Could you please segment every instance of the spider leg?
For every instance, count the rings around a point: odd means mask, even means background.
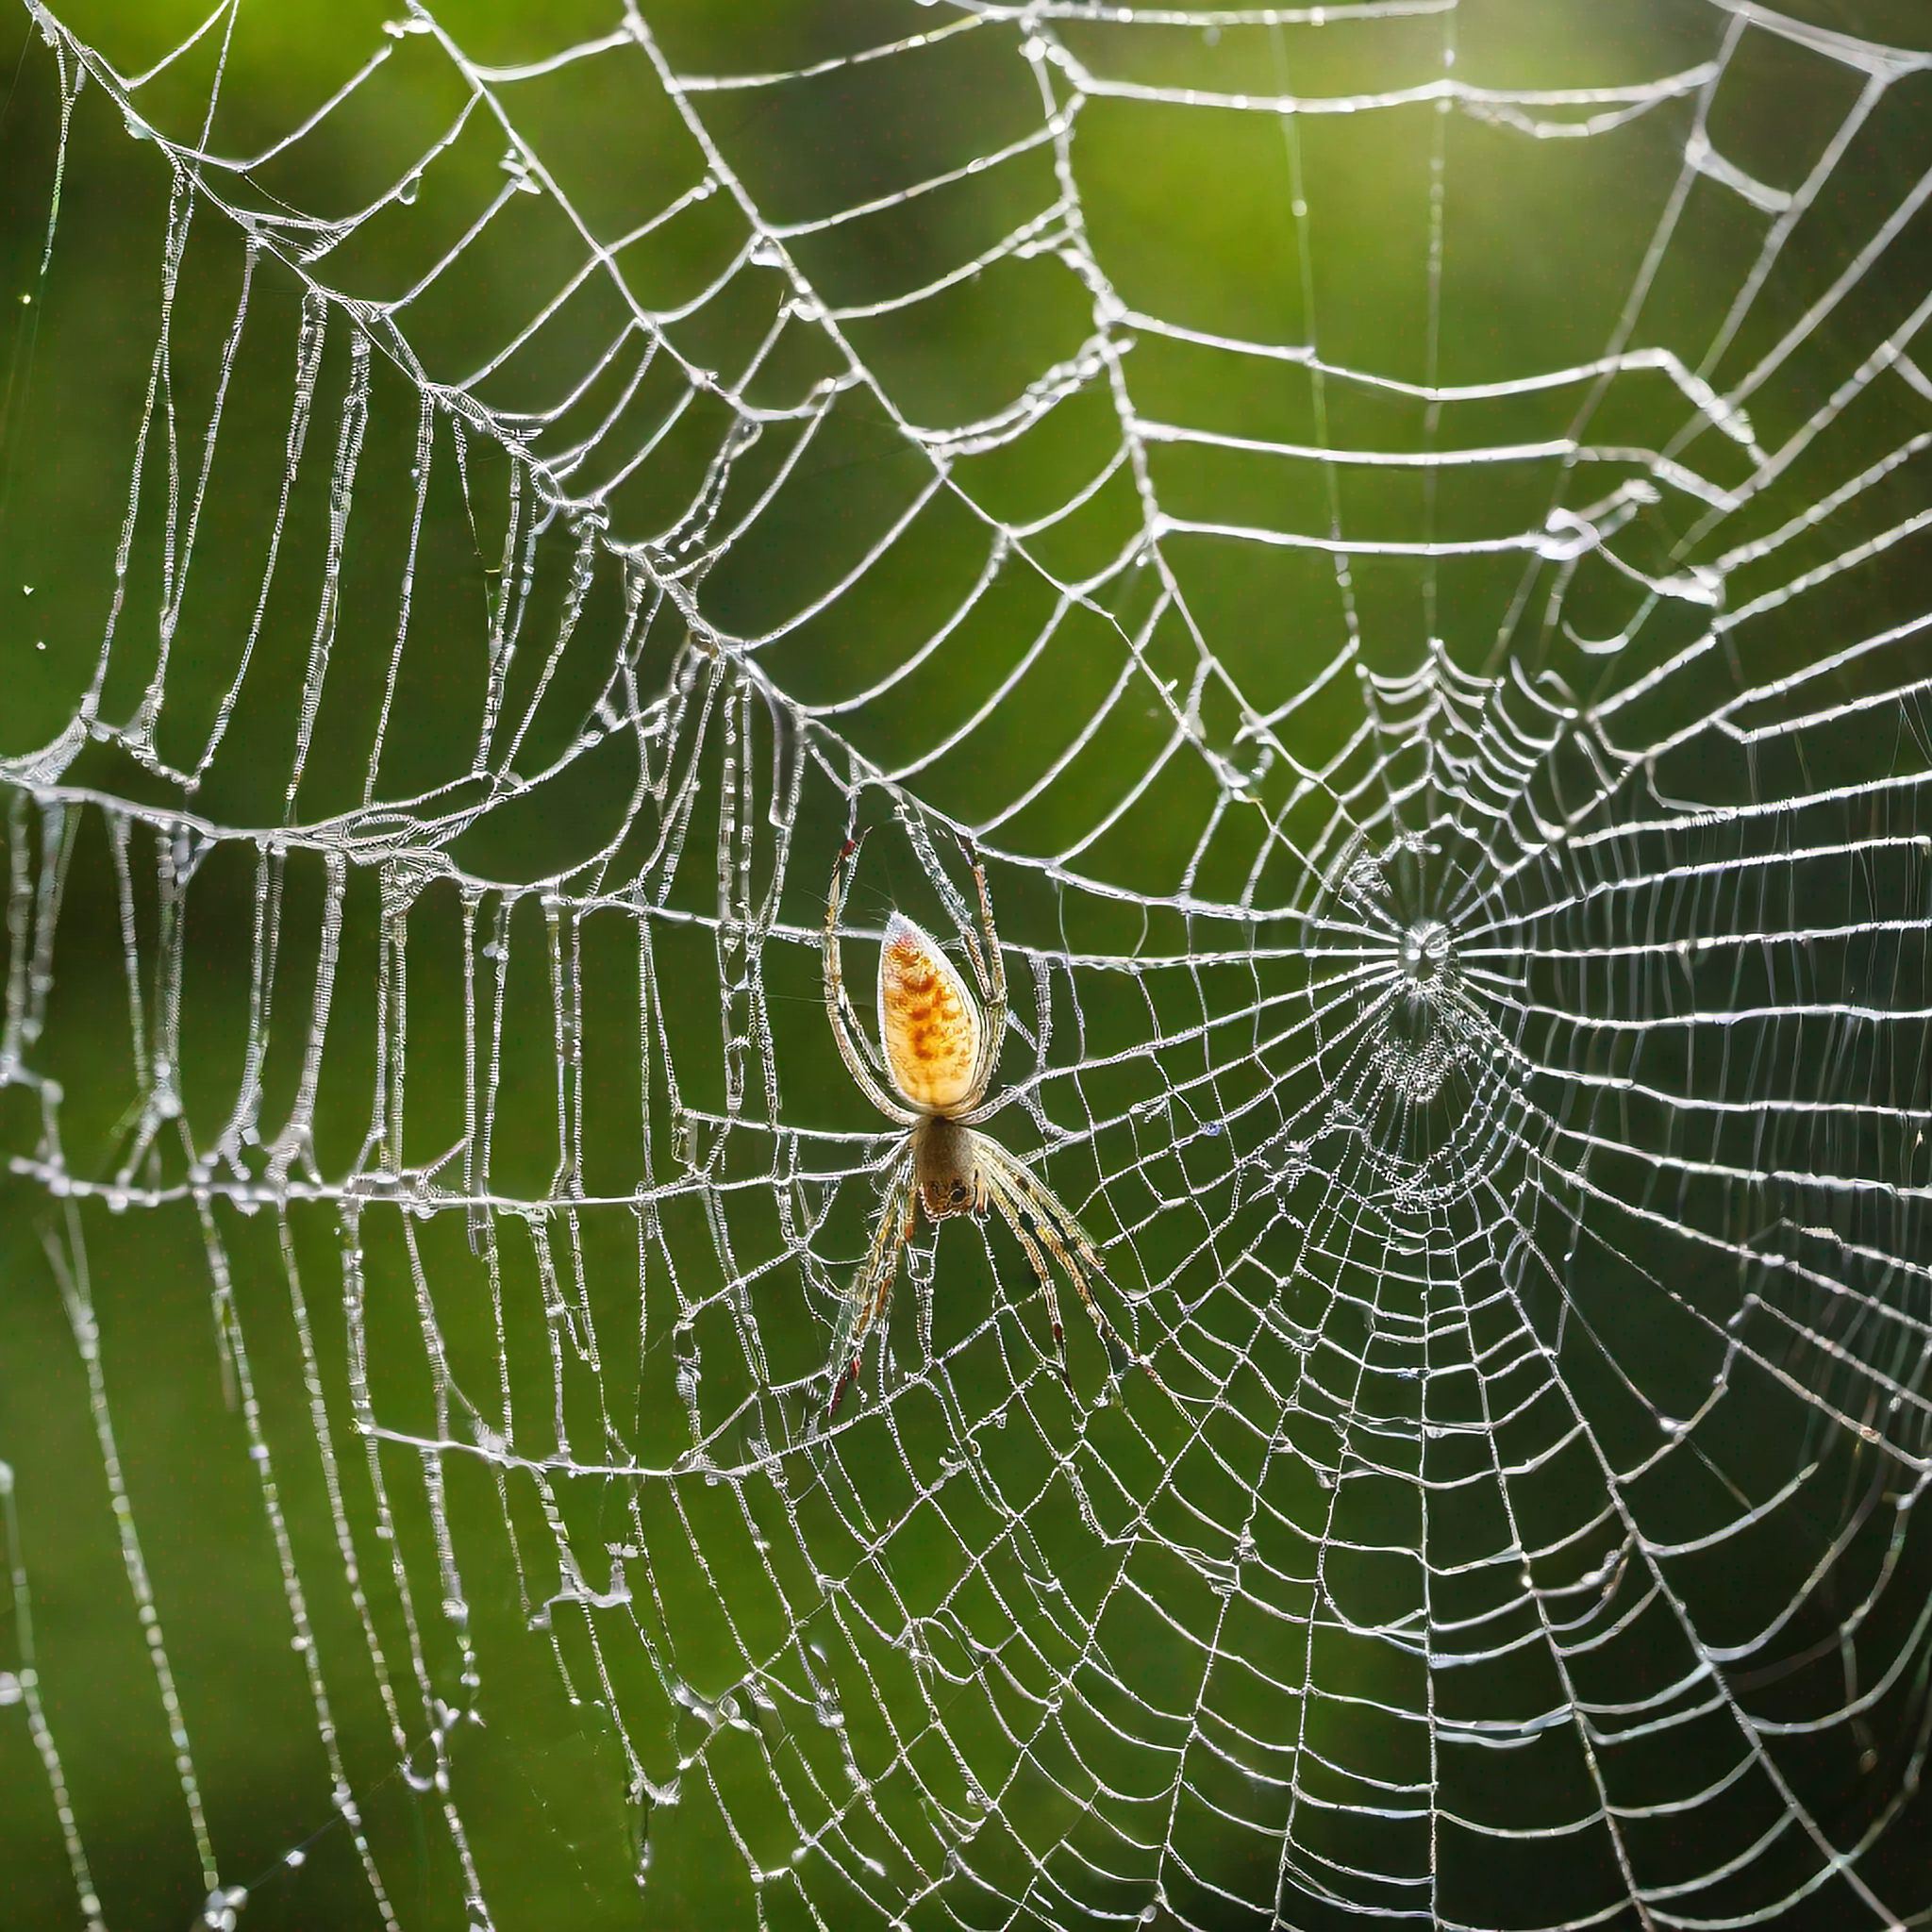
[[[1045,1257],[1024,1224],[1024,1210],[1003,1180],[990,1176],[987,1186],[988,1196],[1021,1245],[1041,1288],[1056,1348],[1056,1364],[1070,1391],[1072,1385],[1066,1358],[1063,1328],[1057,1295]]]
[[[843,843],[834,867],[825,917],[823,950],[824,989],[828,1016],[841,1055],[857,1084],[878,1111],[902,1125],[912,1126],[919,1117],[888,1092],[858,1046],[865,1037],[844,985],[837,927],[849,881],[866,833],[862,829]]]
[[[1008,996],[1002,951],[995,928],[984,866],[974,842],[962,835],[959,842],[974,873],[984,946],[968,929],[963,934],[986,1006],[980,1055],[974,1072],[974,1093],[983,1096],[996,1071],[1002,1050],[1008,1011]]]
[[[980,1158],[1015,1196],[1015,1203],[1033,1222],[1040,1240],[1072,1282],[1108,1352],[1110,1363],[1116,1375],[1126,1367],[1138,1367],[1166,1394],[1165,1387],[1149,1361],[1127,1346],[1092,1293],[1091,1279],[1111,1283],[1091,1242],[1075,1219],[1018,1158],[985,1137],[979,1137],[977,1149]]]
[[[895,1283],[900,1255],[913,1229],[916,1199],[910,1181],[911,1158],[909,1151],[900,1156],[891,1173],[870,1253],[854,1285],[845,1317],[835,1340],[828,1369],[835,1378],[824,1421],[830,1426],[845,1392],[860,1373],[865,1341],[873,1325],[885,1316]]]

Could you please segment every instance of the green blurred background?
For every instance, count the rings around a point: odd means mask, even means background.
[[[689,1124],[659,1083],[641,1097],[637,920],[563,923],[581,974],[583,1060],[559,1101],[551,941],[541,896],[425,886],[408,914],[408,1113],[392,1086],[378,1121],[382,882],[351,870],[316,1097],[314,1164],[339,1179],[382,1138],[420,1170],[465,1132],[466,942],[511,960],[488,1181],[496,1196],[538,1201],[576,1162],[574,1182],[615,1205],[559,1218],[497,1214],[502,1335],[463,1212],[297,1203],[285,1222],[185,1198],[178,1128],[162,1120],[128,1184],[175,1191],[166,1206],[65,1203],[30,1170],[0,1182],[0,1457],[10,1468],[41,1688],[102,1904],[114,1927],[186,1927],[207,1891],[103,1470],[109,1424],[225,1881],[251,1888],[244,1923],[312,1929],[376,1924],[351,1832],[335,1819],[304,1654],[291,1646],[283,1554],[306,1583],[318,1654],[361,1657],[311,1404],[332,1416],[342,1521],[362,1553],[401,1547],[428,1609],[419,1640],[378,1578],[371,1585],[398,1678],[420,1640],[425,1674],[454,1695],[473,1645],[484,1722],[458,1724],[462,1815],[498,1927],[753,1924],[758,1908],[724,1813],[759,1818],[726,1753],[719,1785],[666,1792],[694,1734],[636,1646],[607,1690],[629,1723],[563,1695],[559,1662],[585,1680],[573,1620],[554,1657],[490,1476],[448,1457],[449,1518],[462,1530],[467,1626],[437,1615],[423,1461],[391,1444],[391,1535],[350,1427],[346,1285],[360,1280],[371,1335],[368,1401],[391,1428],[441,1433],[419,1324],[425,1296],[455,1372],[567,1419],[573,1455],[668,1464],[687,1442],[684,1292],[721,1326],[717,1282],[639,1280],[638,1145]],[[521,608],[530,638],[556,638],[577,536],[559,522],[536,538],[525,608],[508,463],[439,415],[418,538],[416,386],[379,349],[331,612],[329,461],[359,374],[340,313],[318,357],[308,449],[263,596],[260,561],[277,515],[304,307],[293,274],[265,258],[224,404],[221,466],[177,614],[161,480],[173,459],[189,501],[246,263],[236,225],[195,212],[98,712],[134,718],[172,636],[152,760],[87,742],[68,786],[236,831],[466,808],[492,639]],[[1609,135],[1534,144],[1434,108],[1313,120],[1090,101],[1077,128],[1088,238],[1127,308],[1416,383],[1481,384],[1590,359],[1609,341],[1677,174],[1687,96]],[[0,449],[0,756],[53,741],[88,707],[153,369],[172,185],[97,80],[74,105],[50,268],[42,270],[61,108],[59,62],[24,9],[4,17],[0,285],[10,323]],[[1092,297],[1051,250],[844,326],[877,391],[847,390],[780,489],[782,437],[771,429],[729,477],[719,527],[775,491],[697,591],[722,632],[746,639],[777,690],[808,706],[849,700],[930,634],[984,563],[986,533],[956,502],[921,514],[857,586],[797,625],[914,506],[932,471],[905,426],[970,425],[1074,358],[1092,330]],[[790,853],[763,816],[797,746],[726,680],[716,703],[742,722],[663,741],[700,761],[698,821],[681,862],[653,857],[669,807],[629,817],[641,770],[632,739],[583,740],[625,634],[623,575],[606,560],[538,698],[545,649],[521,651],[508,673],[506,715],[530,705],[509,768],[536,781],[447,841],[458,867],[498,887],[649,874],[658,999],[691,1115],[723,1114],[734,1028],[732,958],[682,917],[715,908],[720,776],[728,755],[750,774],[749,871],[799,934],[846,822],[828,771],[808,759]],[[1144,908],[1043,870],[1081,841],[1077,871],[1102,888],[1171,900],[1212,787],[1178,765],[1119,826],[1098,829],[1172,721],[1128,707],[1107,737],[1010,815],[1118,664],[1117,632],[1078,610],[986,734],[907,779],[934,809],[980,824],[1000,814],[994,891],[1008,940],[1043,949],[1131,950]],[[1618,85],[1712,58],[1729,20],[1705,5],[1482,0],[1442,15],[1272,31],[1152,28],[1103,46],[1090,24],[1057,29],[1076,56],[1143,79],[1263,93],[1396,88],[1456,70],[1491,87]],[[381,7],[244,6],[208,150],[270,158],[215,183],[240,206],[347,221],[394,186],[465,108],[450,49]],[[1025,139],[1041,122],[1020,27],[1005,24],[818,81],[694,98],[719,154],[775,221],[810,222]],[[1169,545],[1202,640],[1258,711],[1357,641],[1389,674],[1421,663],[1431,635],[1467,668],[1489,662],[1527,571],[1523,556],[1357,559],[1345,587],[1327,557],[1177,536]],[[544,412],[584,388],[530,446],[552,457],[621,403],[620,308],[596,275],[495,370],[478,374],[549,305],[584,258],[557,196],[519,196],[408,308],[408,343],[431,381],[471,388],[497,410]],[[110,816],[14,808],[21,877],[71,839],[54,976],[29,1064],[59,1081],[58,1134],[75,1175],[110,1185],[141,1133]],[[1441,475],[1319,469],[1158,444],[1149,459],[1170,515],[1266,530],[1322,525],[1412,540],[1514,528],[1541,518],[1556,465]],[[625,236],[699,180],[706,165],[635,46],[502,84],[517,126],[592,235]],[[206,1149],[244,1082],[258,882],[258,842],[228,837],[170,858],[148,822],[127,832],[129,898],[151,976],[169,867],[197,862],[178,990],[181,1108]],[[626,1484],[575,1484],[547,1523],[533,1489],[507,1504],[525,1549],[624,1543],[713,1552],[666,1560],[654,1628],[704,1697],[731,1680],[702,1653],[718,1604],[741,1592],[749,1650],[781,1640],[728,1485],[632,1503]],[[1330,385],[1305,370],[1144,333],[1129,374],[1145,418],[1308,442],[1416,446],[1437,433],[1423,403]],[[792,245],[815,288],[858,308],[948,275],[1056,194],[1051,146]],[[466,1879],[406,1685],[413,1782],[377,1689],[354,1669],[329,1678],[340,1752],[402,1924],[466,1924]],[[742,248],[743,218],[722,191],[623,251],[621,269],[692,368],[737,370],[784,292]],[[881,0],[647,4],[666,62],[691,74],[770,73],[932,28],[955,16]],[[1054,598],[1037,576],[1006,578],[929,671],[831,722],[884,768],[938,747],[1016,668]],[[390,301],[424,277],[508,179],[505,131],[475,111],[419,188],[325,250],[313,272],[341,295]],[[1739,366],[1924,166],[1924,94],[1904,89],[1883,108],[1795,249],[1816,259],[1752,314],[1732,354]],[[955,473],[984,510],[1013,525],[1067,506],[1119,453],[1104,383]],[[1713,131],[1768,180],[1816,149],[1857,78],[1787,48],[1740,57]],[[0,1708],[0,1926],[78,1923],[47,1777],[19,1707]],[[1174,1090],[1176,1058],[1133,1053],[1151,1023],[1140,983],[1095,974],[1048,1062],[1063,1072],[1120,1046],[1120,1065],[1049,1086],[1044,1104],[1066,1128]],[[765,960],[787,1125],[868,1132],[874,1124],[837,1069],[805,942]],[[330,877],[321,856],[278,860],[280,964],[260,1115],[272,1127],[298,1095]],[[1760,230],[1701,204],[1655,284],[1643,340],[1695,363]],[[649,458],[610,491],[608,535],[660,542],[714,462],[729,411],[699,391]],[[452,0],[435,13],[451,47],[503,71],[612,31],[603,1]],[[192,6],[83,0],[58,18],[127,75],[152,65],[200,24]],[[1125,468],[1030,541],[1075,579],[1107,567],[1141,525]],[[768,1141],[733,1141],[713,1171],[741,1267],[778,1256]],[[758,1277],[769,1380],[803,1383],[827,1344],[794,1266]],[[1170,1282],[1204,1224],[1198,1206],[1158,1216],[1158,1186],[1135,1176],[1090,1208],[1135,1228],[1149,1281]],[[174,141],[198,140],[221,29],[149,85],[141,110]],[[904,840],[878,839],[856,908],[944,916]],[[712,691],[674,611],[638,625],[629,675],[648,703],[682,670]],[[787,408],[840,373],[795,329],[748,392]],[[946,1250],[941,1340],[986,1305],[994,1275],[960,1239]],[[715,1256],[699,1190],[665,1205],[662,1241],[700,1272]],[[1661,440],[1681,405],[1620,390],[1605,441]],[[1918,8],[1814,8],[1822,24],[1879,38],[1924,37]],[[1546,395],[1486,403],[1481,438],[1559,431]],[[1053,1170],[1071,1200],[1125,1166],[1124,1140],[1076,1149]],[[9,1152],[44,1155],[42,1095],[1,1093]],[[724,1336],[708,1343],[707,1414],[754,1391]],[[1197,641],[1171,616],[1145,654],[1155,674],[1188,679]],[[1576,589],[1580,630],[1601,634],[1629,615],[1613,581]],[[195,764],[257,628],[234,715],[191,795],[177,769]],[[1347,696],[1295,713],[1283,740],[1318,756]],[[848,1255],[868,1199],[848,1187],[816,1248]],[[284,152],[269,153],[384,49],[382,70]],[[320,616],[332,656],[292,796]],[[1802,368],[1753,406],[1798,416],[1823,378]],[[666,359],[639,377],[625,424],[682,389]],[[1764,634],[1767,661],[1797,667],[1817,648],[1798,623]],[[1233,891],[1252,846],[1214,847],[1202,894]],[[1239,757],[1238,719],[1210,688],[1201,740]],[[99,1325],[105,1413],[75,1341],[90,1295]],[[399,582],[418,542],[407,649],[391,691]],[[1562,642],[1537,632],[1536,602],[1508,638],[1537,669]],[[165,984],[142,987],[147,1052],[166,1050]],[[1444,182],[1440,311],[1432,322],[1430,192]],[[1100,594],[1123,626],[1152,593],[1130,574]],[[1144,911],[1147,950],[1186,951],[1188,924]],[[1215,1105],[1236,1105],[1252,1071],[1224,1045]],[[1620,675],[1687,635],[1653,622]]]

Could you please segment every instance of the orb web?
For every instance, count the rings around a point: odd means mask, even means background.
[[[591,1907],[677,1924],[698,1865],[739,1922],[778,1925],[1904,1925],[1932,1910],[1920,1788],[1927,1743],[1932,829],[1924,561],[1932,384],[1922,365],[1932,53],[1730,0],[1560,45],[1447,0],[1261,10],[966,3],[696,32],[649,4],[511,33],[421,4],[370,29],[327,93],[234,110],[247,15],[226,4],[174,48],[30,1],[53,217],[23,316],[44,395],[99,284],[71,202],[108,161],[145,169],[154,229],[139,393],[75,586],[33,585],[10,649],[58,603],[83,669],[48,729],[8,755],[8,1147],[63,1352],[4,1359],[59,1419],[0,1441],[10,1593],[0,1687],[75,1923],[138,1923],[164,1883],[115,1861],[104,1758],[146,1752],[155,1813],[211,1925],[290,1920],[333,1857],[362,1924],[538,1924],[527,1868],[560,1831]],[[891,1319],[831,1424],[825,1370],[894,1143],[836,1063],[818,994],[824,897],[840,841],[864,825],[882,881],[847,914],[855,988],[893,909],[949,941],[974,930],[955,835],[987,856],[1013,1007],[995,1134],[1076,1212],[1107,1261],[1107,1313],[1162,1379],[1118,1379],[1076,1320],[1063,1384],[1025,1259],[998,1224],[921,1231]],[[204,1660],[223,1622],[186,1582],[173,1485],[204,1466],[157,1414],[144,1360],[194,1310],[197,1367],[181,1402],[249,1488],[245,1642],[275,1651],[292,1791],[252,1824]],[[86,1647],[50,1634],[65,1539],[99,1534],[146,1701],[106,1721],[76,1695]],[[31,439],[14,452],[15,517],[81,517]],[[36,1506],[84,1465],[98,1524]],[[1514,301],[1525,319],[1499,359],[1474,319]]]

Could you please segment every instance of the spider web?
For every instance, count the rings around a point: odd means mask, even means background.
[[[727,44],[650,7],[512,31],[411,6],[267,141],[233,133],[235,8],[146,61],[31,3],[63,159],[28,321],[80,330],[59,185],[93,151],[143,142],[164,190],[140,323],[148,371],[62,727],[10,758],[7,1132],[73,1348],[42,1376],[109,1526],[149,1702],[103,1736],[75,1690],[89,1652],[31,1609],[69,1527],[34,1509],[57,1447],[0,1441],[11,1592],[0,1711],[80,1924],[145,1923],[164,1880],[115,1865],[102,1757],[140,1749],[207,1924],[287,1923],[337,1866],[349,1924],[539,1924],[522,1862],[564,1840],[592,1922],[676,1923],[700,1866],[718,1918],[774,1925],[1904,1925],[1932,1913],[1920,1784],[1928,1745],[1932,814],[1926,583],[1931,54],[1743,3],[1529,19],[1429,1],[1223,10],[959,4],[742,22]],[[861,1008],[885,909],[970,930],[958,833],[985,853],[1014,1003],[995,1135],[1076,1212],[1108,1260],[1109,1316],[1163,1378],[1117,1381],[1074,1308],[1062,1385],[1024,1258],[996,1225],[922,1232],[885,1336],[829,1428],[825,1362],[895,1144],[836,1062],[818,990],[824,892],[841,839],[872,826],[845,957]],[[225,1459],[253,1498],[222,1564],[268,1579],[260,1641],[309,1743],[272,1820],[245,1817],[205,1661],[225,1625],[150,1542],[195,1467],[149,1411],[137,1301],[185,1239]],[[923,104],[893,167],[854,171],[805,130],[871,135],[878,87]],[[526,320],[479,342],[508,276]],[[1483,314],[1516,301],[1531,335],[1489,340]]]

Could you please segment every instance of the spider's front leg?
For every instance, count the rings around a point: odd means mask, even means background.
[[[1071,1396],[1073,1386],[1065,1351],[1064,1331],[1051,1273],[1041,1248],[1025,1225],[1024,1211],[1002,1180],[989,1177],[989,1194],[992,1204],[1021,1245],[1041,1288],[1055,1345],[1055,1365]]]
[[[1114,1374],[1138,1367],[1165,1394],[1165,1385],[1148,1358],[1130,1348],[1111,1323],[1093,1292],[1093,1280],[1110,1283],[1092,1242],[1079,1224],[1025,1164],[981,1135],[982,1155],[997,1190],[1006,1193],[1016,1215],[1029,1224],[1038,1242],[1060,1267],[1086,1309],[1108,1355]]]
[[[827,1370],[835,1378],[824,1420],[827,1426],[834,1421],[845,1392],[860,1374],[865,1341],[871,1328],[886,1315],[896,1278],[900,1256],[914,1228],[916,1192],[912,1179],[912,1156],[909,1149],[894,1163],[868,1257],[853,1288],[846,1314],[834,1343]]]

